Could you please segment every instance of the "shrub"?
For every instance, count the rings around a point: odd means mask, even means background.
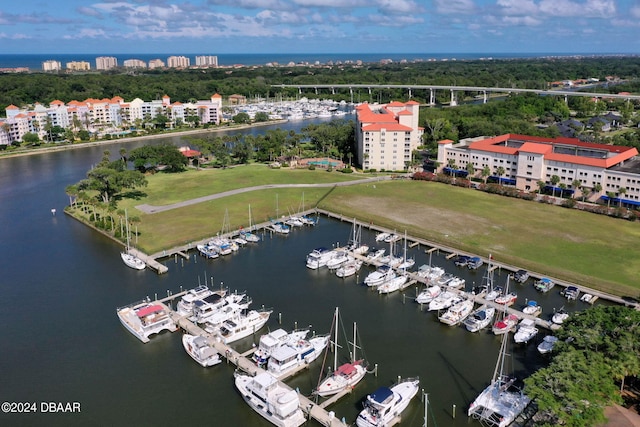
[[[342,171],[340,172],[348,174],[350,173],[353,173],[353,171],[350,167],[346,167],[340,170]]]
[[[314,164],[309,164],[308,169],[311,170],[315,170],[316,168]]]
[[[378,171],[374,168],[366,170],[367,173],[375,173]]]

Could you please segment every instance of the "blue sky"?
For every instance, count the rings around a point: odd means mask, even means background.
[[[635,0],[104,0],[3,0],[0,4],[0,53],[211,53],[390,53],[640,53],[640,2]]]

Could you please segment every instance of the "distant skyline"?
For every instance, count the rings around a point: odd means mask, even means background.
[[[114,54],[196,52],[211,54],[248,53],[369,53],[392,52],[449,53],[587,53],[598,54],[619,53],[640,54],[640,3],[632,0],[306,0],[58,0],[22,0],[13,2],[3,1],[0,7],[0,54],[110,53]]]

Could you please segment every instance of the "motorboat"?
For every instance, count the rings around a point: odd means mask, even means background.
[[[454,264],[459,267],[466,267],[471,257],[470,256],[462,255],[457,255],[454,260]]]
[[[530,398],[524,394],[520,388],[516,387],[515,382],[515,378],[508,376],[505,371],[505,360],[507,356],[506,348],[508,340],[506,335],[502,337],[501,346],[493,377],[490,383],[476,398],[471,404],[468,410],[468,416],[478,420],[484,425],[495,427],[506,427],[512,424],[515,419],[521,414],[530,402]]]
[[[465,299],[453,305],[447,310],[438,317],[441,322],[450,326],[454,326],[457,325],[463,321],[470,315],[473,310],[474,304],[473,300],[469,299]]]
[[[394,234],[389,234],[384,238],[384,242],[389,243],[393,243],[398,241],[402,238],[400,235]]]
[[[491,324],[495,315],[496,311],[495,307],[487,305],[482,305],[470,314],[463,322],[466,329],[471,332],[475,332],[479,331],[483,329]]]
[[[204,323],[217,326],[229,318],[248,308],[252,301],[243,294],[232,294],[221,297],[219,294],[215,293],[202,299],[195,300],[193,303],[193,315],[191,319],[198,323]]]
[[[415,300],[420,304],[428,304],[442,292],[442,290],[439,286],[435,285],[426,288],[426,289],[419,293]]]
[[[346,250],[339,250],[334,252],[332,257],[327,261],[326,265],[330,270],[334,270],[338,268],[343,264],[353,259]]]
[[[395,268],[403,270],[407,270],[415,265],[415,261],[413,258],[409,258],[407,259],[403,259],[401,263],[396,266],[395,267]]]
[[[489,301],[493,301],[499,296],[503,293],[503,288],[499,286],[496,286],[489,290],[484,297],[485,300]]]
[[[278,329],[263,335],[260,338],[258,346],[252,356],[252,360],[259,366],[264,366],[267,362],[271,354],[274,350],[282,345],[293,342],[297,342],[298,340],[305,339],[309,332],[309,330],[297,330],[287,333],[284,329],[278,328]]]
[[[392,268],[387,265],[382,265],[372,272],[368,274],[364,280],[364,284],[370,287],[376,287],[380,285],[386,281],[396,277],[396,272]]]
[[[279,234],[289,234],[291,230],[289,226],[284,223],[280,221],[277,221],[272,223],[271,227],[273,231]]]
[[[482,284],[478,285],[474,285],[471,290],[471,294],[480,297],[485,297],[485,296],[489,290],[489,288],[487,284]],[[495,299],[495,298],[496,297],[492,298]]]
[[[218,330],[218,334],[221,340],[224,344],[228,344],[246,337],[254,333],[263,327],[267,322],[272,311],[268,310],[263,311],[251,310],[249,312],[224,321]]]
[[[426,279],[430,272],[432,268],[430,265],[424,264],[420,266],[416,272],[416,275],[421,278]]]
[[[555,282],[548,278],[544,277],[534,282],[534,288],[539,291],[545,293],[543,292],[547,292],[555,286]]]
[[[412,398],[418,393],[419,387],[419,379],[415,378],[400,380],[400,381],[391,387],[381,387],[366,397],[364,404],[364,408],[359,414],[356,421],[357,427],[380,427],[390,425],[391,421],[400,415],[408,406]]]
[[[562,293],[563,296],[568,300],[574,300],[578,299],[580,293],[579,289],[575,286],[567,286]]]
[[[594,295],[588,293],[584,293],[580,298],[581,301],[589,304],[593,304],[595,302],[596,298]]]
[[[537,347],[537,350],[542,354],[546,354],[552,351],[558,339],[557,337],[550,335],[546,335]]]
[[[529,278],[529,274],[527,270],[521,269],[520,269],[515,272],[514,272],[512,276],[514,280],[515,281],[519,283],[523,283]]]
[[[348,261],[340,266],[336,271],[336,276],[343,278],[351,276],[356,274],[360,269],[364,261],[358,260],[353,259]]]
[[[427,274],[425,278],[430,282],[433,283],[436,281],[445,274],[445,270],[443,268],[436,266],[432,266]]]
[[[318,223],[317,218],[314,218],[309,215],[302,215],[300,218],[305,225],[314,226]]]
[[[435,298],[429,303],[428,311],[433,311],[438,310],[447,309],[461,300],[461,297],[457,293],[449,291],[443,291]]]
[[[227,291],[223,290],[214,292],[205,285],[201,285],[192,289],[191,289],[181,297],[176,306],[176,312],[182,316],[192,316],[194,313],[195,301],[204,299],[211,296],[215,293],[218,300],[221,300],[225,295]]]
[[[305,225],[300,216],[291,215],[285,222],[286,224],[291,226],[294,227],[301,227]]]
[[[454,276],[451,280],[447,282],[446,287],[450,289],[459,289],[464,287],[466,282],[464,281],[466,280],[457,276]]]
[[[279,427],[297,427],[305,423],[306,419],[304,414],[300,407],[300,399],[298,393],[276,379],[273,375],[268,372],[262,372],[253,377],[236,371],[234,374],[236,387],[247,404],[259,414],[273,424]]]
[[[514,335],[514,341],[517,343],[526,343],[538,334],[538,328],[535,327],[535,321],[529,318],[525,318],[521,320],[516,332]]]
[[[144,270],[146,267],[146,263],[139,258],[128,251],[120,253],[122,261],[129,267],[133,269],[140,270]]]
[[[376,288],[379,294],[386,294],[394,292],[400,289],[408,280],[408,276],[401,274],[384,282]]]
[[[279,379],[287,376],[301,366],[310,364],[322,354],[329,341],[329,335],[325,336],[316,336],[310,339],[300,339],[296,341],[286,343],[278,347],[272,352],[267,364],[267,370]]]
[[[502,305],[509,306],[514,304],[517,299],[517,294],[514,292],[507,292],[509,293],[504,293],[495,298],[495,302]]]
[[[475,257],[470,257],[467,262],[467,267],[472,270],[478,269],[479,267],[483,265],[483,261],[480,257],[474,256]]]
[[[563,308],[562,308],[553,314],[552,318],[552,322],[559,325],[564,323],[568,318],[569,317],[569,313]]]
[[[453,274],[449,273],[445,273],[440,277],[436,280],[434,280],[434,284],[443,287],[447,286],[454,278],[455,277]]]
[[[252,243],[256,243],[260,241],[260,237],[254,233],[249,231],[243,230],[240,231],[240,236],[245,240]]]
[[[204,367],[209,367],[221,363],[221,358],[218,352],[209,342],[206,337],[194,335],[184,334],[182,337],[183,346],[186,352],[199,364]]]
[[[515,314],[508,314],[502,319],[495,322],[492,328],[492,332],[496,335],[506,334],[511,331],[517,326],[519,319]]]
[[[333,251],[327,248],[321,247],[315,249],[307,255],[306,260],[306,264],[307,268],[313,269],[317,269],[327,265],[327,263],[334,255]]]
[[[315,392],[318,396],[325,397],[336,394],[348,388],[352,388],[363,379],[367,371],[364,360],[356,358],[357,342],[357,328],[355,322],[353,329],[353,339],[352,343],[353,347],[350,353],[350,357],[349,361],[339,366],[338,365],[338,337],[339,310],[336,307],[334,318],[334,339],[332,343],[335,348],[333,349],[334,355],[334,363],[333,372],[321,381]]]
[[[377,260],[383,256],[385,255],[386,249],[382,248],[381,249],[377,249],[373,248],[366,256],[367,262],[371,263],[373,261]]]
[[[375,237],[376,242],[382,242],[386,241],[387,237],[389,237],[391,234],[387,232],[379,232]]]
[[[179,328],[169,315],[169,309],[162,303],[156,301],[152,302],[147,299],[137,303],[117,309],[117,314],[123,326],[130,332],[144,343],[149,342],[151,335],[160,333],[165,330],[173,332]]]
[[[534,316],[539,316],[542,312],[542,306],[539,305],[536,301],[532,300],[528,301],[527,305],[523,308],[522,313]]]
[[[213,259],[218,258],[220,254],[219,255],[218,249],[216,246],[208,244],[197,244],[196,247],[199,253],[203,256],[209,259]]]

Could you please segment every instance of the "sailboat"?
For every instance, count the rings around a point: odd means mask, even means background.
[[[120,253],[123,261],[128,267],[138,270],[142,270],[145,269],[146,265],[140,258],[131,253],[130,242],[130,236],[129,229],[128,216],[125,208],[125,221],[126,225],[125,230],[127,238],[127,242],[126,251]]]
[[[339,310],[336,306],[334,318],[334,368],[332,373],[321,382],[316,391],[319,396],[324,397],[339,393],[348,388],[352,388],[363,379],[366,373],[366,368],[362,359],[356,361],[357,337],[357,328],[355,322],[353,332],[353,350],[350,361],[339,366],[337,363]]]
[[[405,230],[404,245],[404,250],[403,261],[395,268],[399,269],[406,270],[410,268],[415,264],[415,260],[412,258],[407,259],[407,234]]]
[[[530,398],[514,385],[515,378],[505,375],[506,348],[508,340],[508,333],[503,335],[499,354],[491,383],[482,391],[470,406],[468,412],[468,416],[479,420],[485,425],[497,427],[505,427],[511,424],[530,402]]]
[[[251,242],[255,243],[260,241],[260,237],[253,233],[252,216],[251,211],[251,207],[249,204],[249,229],[247,230],[242,230],[241,229],[240,234],[247,242]]]

